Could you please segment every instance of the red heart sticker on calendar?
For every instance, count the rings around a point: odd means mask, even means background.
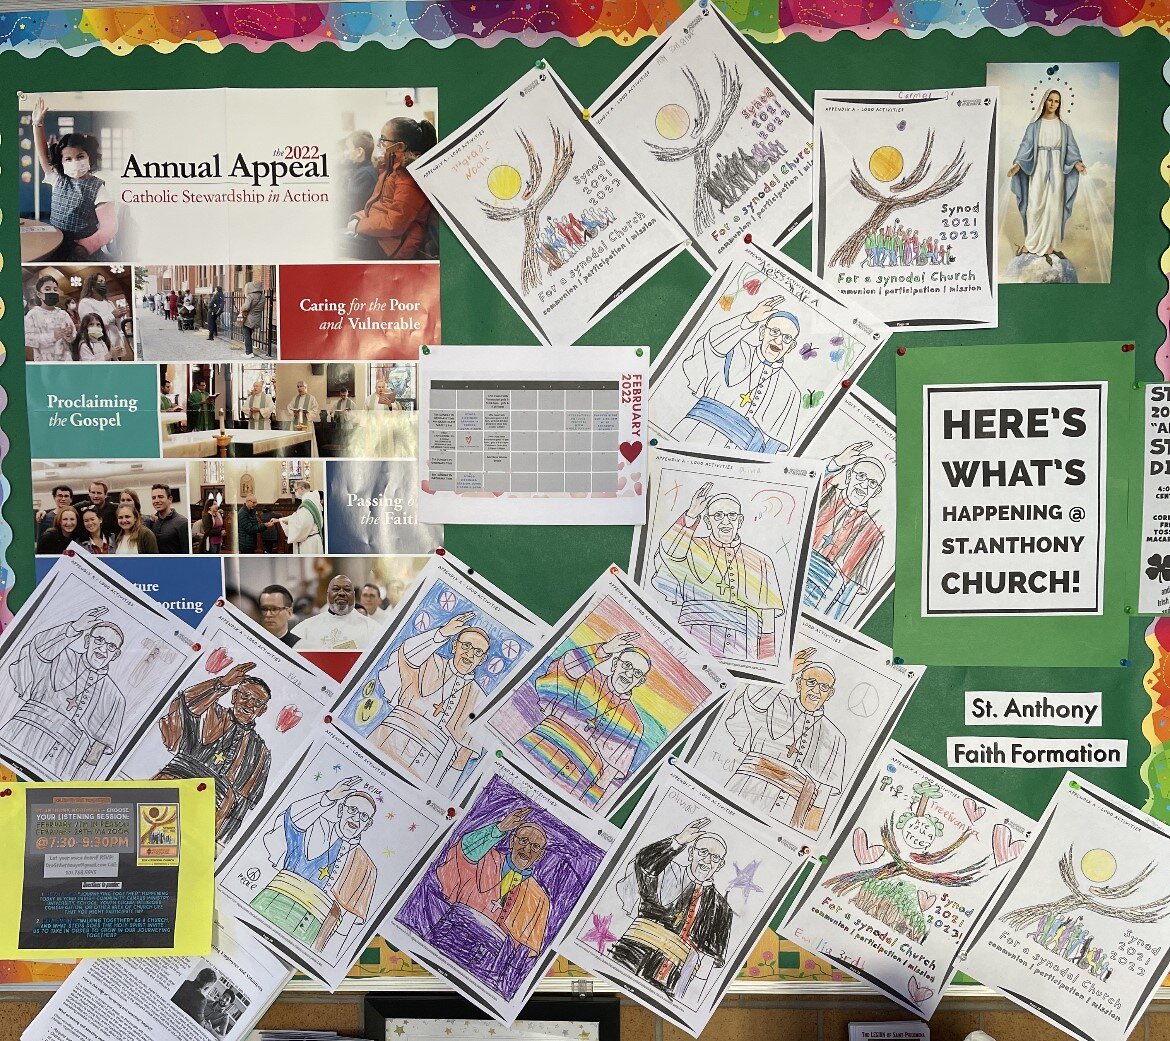
[[[621,442],[619,446],[619,451],[626,461],[631,463],[636,460],[643,450],[643,444],[639,441],[633,442]]]

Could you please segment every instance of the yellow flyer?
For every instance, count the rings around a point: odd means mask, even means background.
[[[211,948],[214,889],[215,793],[211,780],[5,783],[0,788],[0,833],[11,839],[0,847],[0,876],[20,898],[0,904],[0,959],[26,959],[155,955],[206,956]]]

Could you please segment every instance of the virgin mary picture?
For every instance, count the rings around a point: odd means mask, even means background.
[[[1111,278],[1117,143],[1117,63],[1035,64],[989,64],[987,85],[999,87],[1003,117],[999,146],[1001,179],[998,228],[999,278],[1001,283],[1047,284],[1108,283]],[[981,230],[962,228],[961,235],[979,235]]]
[[[1060,91],[1050,90],[1045,94],[1035,118],[1027,126],[1008,175],[1011,180],[1011,189],[1024,225],[1024,240],[1017,250],[1017,257],[1026,254],[1042,257],[1050,267],[1054,257],[1067,260],[1060,248],[1079,188],[1081,175],[1087,173],[1072,127],[1061,118],[1062,97]]]

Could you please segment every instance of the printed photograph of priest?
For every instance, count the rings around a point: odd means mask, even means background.
[[[498,776],[488,780],[395,917],[399,924],[447,958],[459,965],[493,991],[509,1001],[526,981],[571,912],[604,856],[601,849]]]

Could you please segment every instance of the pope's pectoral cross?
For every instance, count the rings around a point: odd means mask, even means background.
[[[330,864],[325,864],[318,870],[318,877],[320,880],[324,880],[328,879],[330,872]]]
[[[213,758],[213,762],[217,765],[222,764],[226,759],[226,755],[222,752],[217,752]]]
[[[441,701],[437,703],[432,711],[433,716],[436,718],[440,717],[444,711],[444,703]]]
[[[751,402],[753,395],[750,390],[740,396],[740,407],[747,407]]]
[[[71,713],[76,711],[78,707],[78,696],[69,697],[66,701],[66,705],[67,711]]]

